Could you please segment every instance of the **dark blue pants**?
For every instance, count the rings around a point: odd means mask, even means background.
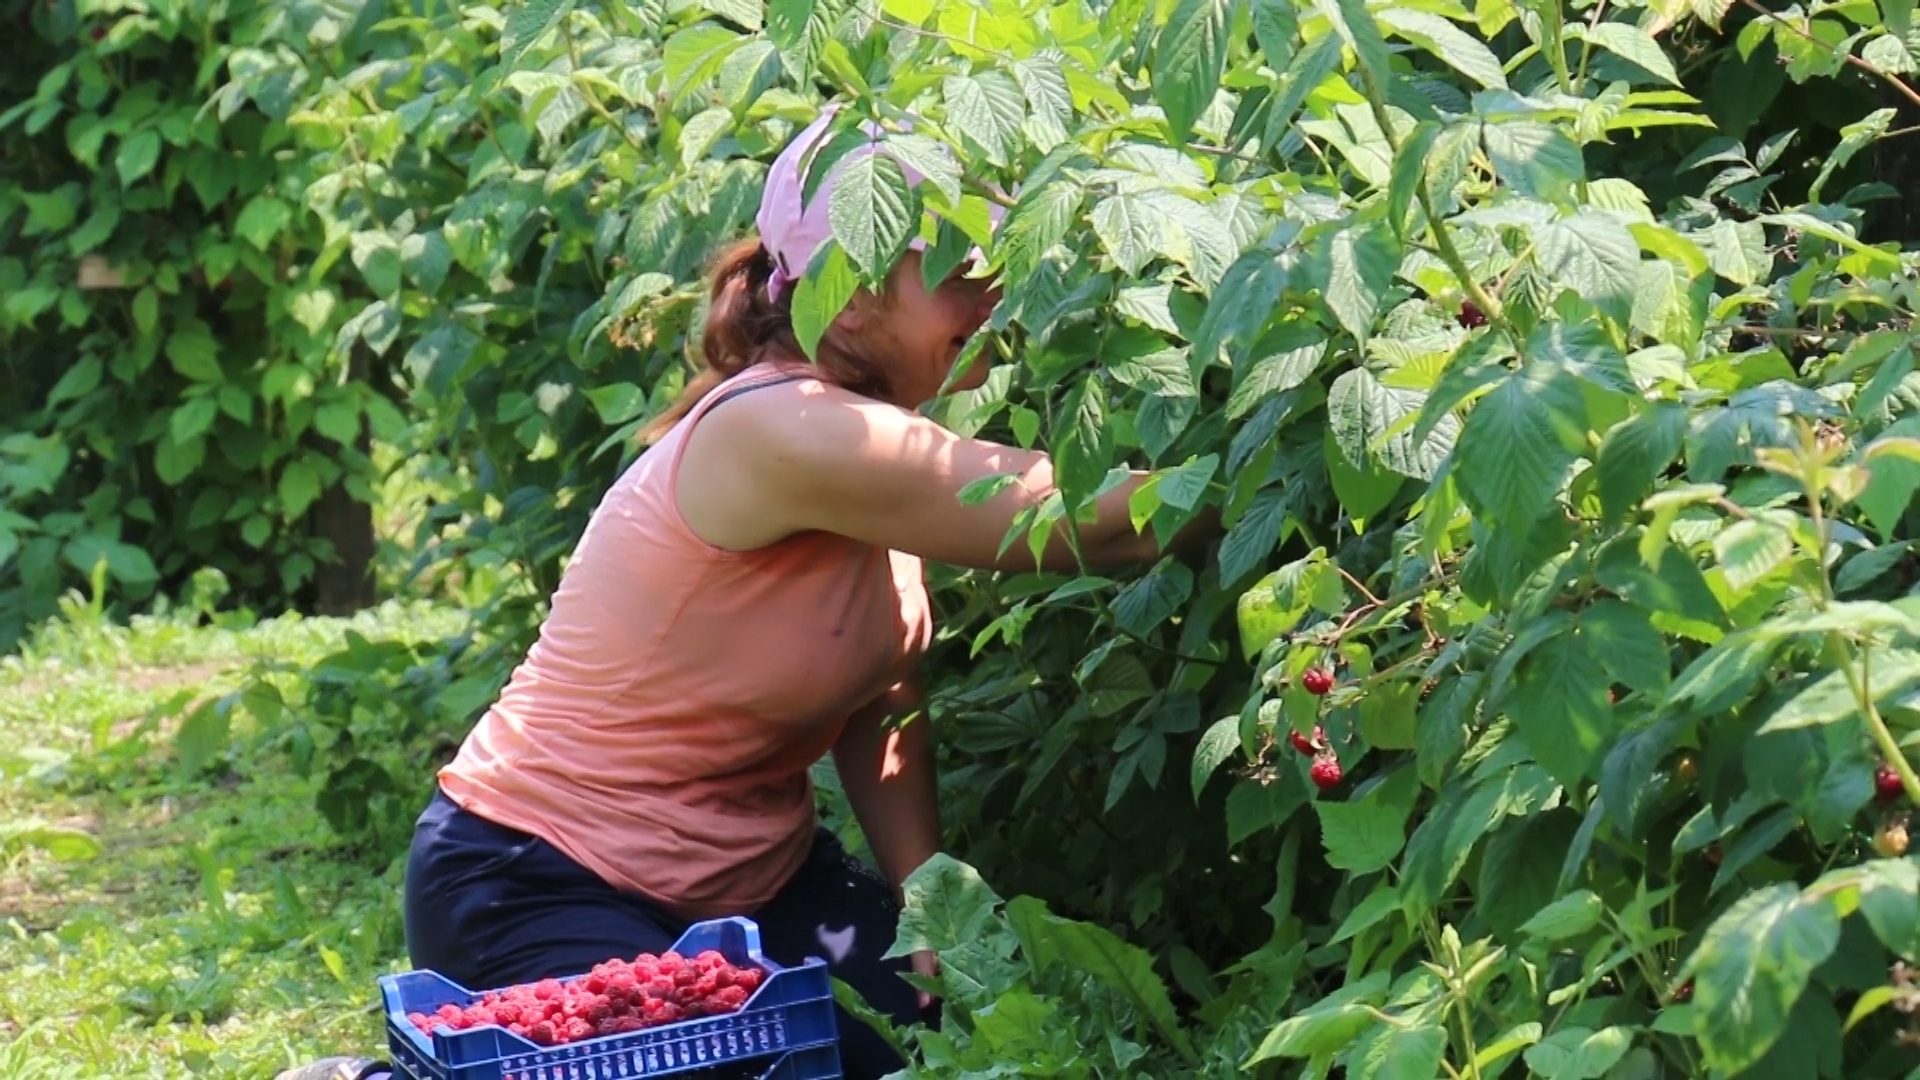
[[[465,811],[438,789],[418,821],[405,876],[405,929],[411,961],[473,989],[495,988],[584,972],[606,959],[668,951],[688,925],[645,899],[616,889],[545,841]],[[828,961],[832,974],[858,991],[868,1004],[903,1025],[921,1019],[916,990],[898,975],[909,969],[906,959],[882,960],[896,937],[898,910],[889,885],[846,852],[831,832],[819,830],[808,858],[779,894],[759,911],[740,912],[758,923],[766,956],[784,966],[795,966],[812,956]],[[840,1009],[837,1013],[844,1073],[848,1080],[876,1080],[903,1067],[900,1058],[867,1026]]]

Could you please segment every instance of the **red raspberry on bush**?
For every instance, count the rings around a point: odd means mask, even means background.
[[[1672,989],[1671,1000],[1675,1003],[1684,1004],[1692,1000],[1694,989],[1694,985],[1691,979]]]
[[[1295,731],[1290,731],[1290,741],[1295,750],[1305,756],[1311,756],[1317,753],[1320,746],[1324,745],[1325,739],[1324,729],[1317,725],[1313,730],[1310,737]]]
[[[1883,803],[1891,803],[1897,801],[1905,791],[1899,776],[1890,764],[1883,763],[1876,770],[1874,779],[1877,798]]]
[[[1310,778],[1316,787],[1324,791],[1337,786],[1343,778],[1342,770],[1337,758],[1330,754],[1325,754],[1316,759],[1310,769]]]
[[[1333,674],[1328,670],[1323,668],[1315,668],[1307,671],[1301,677],[1302,686],[1310,693],[1317,696],[1325,695],[1332,689],[1334,682]]]
[[[1488,321],[1487,316],[1477,304],[1471,300],[1464,300],[1455,319],[1461,327],[1469,330],[1485,326]]]

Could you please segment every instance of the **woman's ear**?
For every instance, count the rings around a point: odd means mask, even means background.
[[[839,314],[835,318],[832,325],[845,333],[854,334],[862,333],[868,325],[876,300],[867,289],[862,288],[856,292]]]

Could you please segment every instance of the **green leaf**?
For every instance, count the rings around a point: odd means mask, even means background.
[[[1875,934],[1887,948],[1909,962],[1920,960],[1920,905],[1913,901],[1920,892],[1920,859],[1911,856],[1904,859],[1876,859],[1854,868],[1858,873],[1860,884],[1860,911]]]
[[[1254,348],[1255,359],[1245,367],[1230,395],[1226,407],[1228,419],[1238,419],[1247,415],[1274,396],[1302,385],[1319,367],[1327,353],[1328,341],[1296,333],[1277,333],[1262,339]]]
[[[1221,765],[1228,760],[1241,745],[1238,729],[1240,719],[1236,716],[1228,716],[1217,721],[1206,730],[1195,750],[1191,768],[1191,781],[1194,798],[1197,804],[1208,781]]]
[[[1243,1066],[1248,1066],[1277,1057],[1317,1057],[1334,1054],[1346,1048],[1357,1036],[1377,1024],[1370,1007],[1378,1004],[1389,988],[1390,978],[1386,971],[1375,971],[1356,981],[1350,981],[1304,1010],[1294,1014],[1271,1030]]]
[[[925,950],[941,951],[978,940],[992,919],[1001,899],[974,868],[940,852],[910,873],[902,887],[905,902],[900,914],[896,939],[883,957],[894,958]]]
[[[1656,40],[1642,28],[1625,22],[1604,22],[1586,29],[1585,39],[1646,70],[1661,80],[1675,86],[1680,86],[1681,82],[1671,60]]]
[[[1389,915],[1398,911],[1400,906],[1399,894],[1393,886],[1383,883],[1376,886],[1371,893],[1349,913],[1329,940],[1328,944],[1336,944],[1354,937],[1379,923]]]
[[[1482,124],[1482,140],[1498,176],[1522,195],[1552,201],[1568,202],[1573,187],[1585,176],[1583,157],[1579,146],[1560,129],[1547,124],[1527,121],[1502,121]]]
[[[123,188],[128,187],[152,171],[157,164],[162,147],[161,135],[157,130],[149,128],[132,133],[121,142],[115,157],[115,167]]]
[[[400,244],[384,231],[371,230],[354,233],[351,239],[351,258],[374,294],[384,298],[391,298],[399,291],[402,274],[402,254]]]
[[[1882,536],[1890,539],[1911,506],[1916,492],[1920,492],[1920,463],[1896,454],[1886,453],[1873,454],[1874,447],[1884,445],[1889,438],[1911,438],[1920,434],[1920,421],[1908,417],[1891,426],[1868,449],[1871,456],[1865,463],[1870,475],[1868,482],[1855,501]]]
[[[692,92],[715,77],[731,55],[749,40],[728,28],[712,22],[701,22],[677,32],[667,39],[664,48],[661,72],[672,101],[677,104],[689,98]]]
[[[1832,671],[1814,681],[1771,715],[1759,729],[1761,733],[1827,725],[1858,715],[1859,706],[1846,671]],[[1877,703],[1904,693],[1920,682],[1920,651],[1873,649],[1868,670],[1868,688]]]
[[[1567,1027],[1529,1048],[1522,1056],[1531,1071],[1550,1080],[1599,1080],[1625,1055],[1632,1043],[1632,1029],[1625,1026],[1616,1026],[1597,1031],[1582,1027]]]
[[[1062,66],[1066,54],[1051,46],[1039,50],[1032,56],[1017,60],[1012,66],[1013,74],[1029,106],[1028,134],[1040,150],[1048,152],[1067,140],[1074,113],[1074,99]]]
[[[1697,236],[1713,271],[1737,285],[1750,286],[1770,274],[1772,257],[1767,250],[1764,228],[1758,221],[1737,222],[1723,219]]]
[[[1405,846],[1407,821],[1417,780],[1412,771],[1402,769],[1394,778],[1359,801],[1349,802],[1316,801],[1313,805],[1318,816],[1329,865],[1354,874],[1370,873],[1387,867]]]
[[[1276,71],[1286,71],[1296,50],[1296,40],[1299,35],[1298,16],[1291,0],[1251,0],[1251,20],[1256,42],[1270,68]]]
[[[1022,896],[1008,903],[1008,918],[1034,968],[1043,974],[1057,965],[1089,977],[1126,998],[1166,1041],[1194,1061],[1193,1048],[1181,1028],[1167,989],[1154,970],[1153,957],[1144,950],[1127,943],[1103,927],[1053,916],[1038,899]]]
[[[1401,142],[1393,160],[1390,177],[1388,221],[1404,242],[1409,212],[1427,178],[1427,159],[1443,129],[1435,122],[1422,120]]]
[[[819,342],[836,317],[845,309],[860,287],[859,275],[844,249],[831,240],[824,244],[795,288],[791,308],[795,337],[810,359],[816,355]]]
[[[1741,594],[1789,559],[1795,551],[1793,536],[1789,529],[1767,517],[1736,520],[1714,537],[1713,548],[1729,588]]]
[[[1539,263],[1554,282],[1575,291],[1623,327],[1628,324],[1639,277],[1639,247],[1629,229],[1614,217],[1598,212],[1589,211],[1547,224],[1533,233]]]
[[[293,461],[283,470],[277,488],[282,504],[284,516],[289,520],[300,517],[319,496],[321,491],[320,479],[314,467],[303,461]]]
[[[1671,678],[1672,651],[1645,611],[1617,601],[1601,600],[1586,609],[1578,618],[1579,632],[1590,640],[1594,652],[1613,681],[1641,690],[1660,692],[1666,688]]]
[[[1147,199],[1129,193],[1109,197],[1097,203],[1091,216],[1095,232],[1121,269],[1135,277],[1154,257],[1169,249],[1169,222],[1165,211]]]
[[[1144,637],[1179,610],[1192,594],[1192,572],[1180,563],[1172,563],[1166,569],[1153,573],[1130,584],[1115,598],[1112,607],[1114,625],[1124,632],[1139,637]]]
[[[576,0],[526,0],[509,14],[500,38],[500,58],[502,67],[508,72],[518,68],[532,46],[573,9]]]
[[[1366,342],[1400,261],[1399,245],[1387,224],[1377,220],[1335,231],[1330,237],[1328,253],[1329,278],[1324,293],[1327,304],[1343,326],[1362,344]]]
[[[1329,428],[1348,462],[1361,469],[1375,462],[1402,476],[1431,481],[1454,448],[1460,425],[1454,417],[1444,415],[1423,440],[1415,441],[1413,419],[1421,414],[1428,398],[1423,393],[1386,386],[1364,368],[1355,368],[1340,375],[1329,389],[1327,403]]]
[[[911,168],[936,187],[949,204],[958,206],[962,199],[961,170],[954,157],[944,144],[930,137],[916,134],[888,133],[884,139],[885,151],[907,168]],[[913,194],[917,200],[917,189]]]
[[[42,851],[56,861],[69,862],[84,861],[98,857],[105,850],[98,839],[81,829],[47,824],[36,817],[0,824],[0,854],[10,854],[18,848],[30,848]]]
[[[1614,734],[1608,698],[1608,679],[1585,634],[1559,634],[1528,654],[1523,662],[1508,709],[1532,756],[1562,784],[1573,789],[1591,773]]]
[[[175,442],[184,443],[206,432],[212,427],[218,411],[217,401],[212,395],[190,399],[172,412],[169,422],[169,429]]]
[[[1236,607],[1236,616],[1244,655],[1249,658],[1259,654],[1271,641],[1293,629],[1312,609],[1312,595],[1305,585],[1309,570],[1325,565],[1323,553],[1317,549],[1307,557],[1289,564],[1263,578],[1239,597]]]
[[[1596,462],[1597,488],[1606,520],[1612,524],[1623,520],[1651,490],[1654,483],[1677,458],[1683,446],[1688,423],[1688,410],[1677,402],[1657,401],[1609,432],[1603,441]]]
[[[1229,26],[1236,6],[1235,0],[1179,0],[1170,18],[1162,26],[1153,50],[1151,73],[1153,93],[1166,114],[1174,138],[1185,140],[1195,119],[1211,105],[1226,62]]]
[[[1465,32],[1443,17],[1405,7],[1383,9],[1379,14],[1380,24],[1394,34],[1417,45],[1484,88],[1506,90],[1508,85],[1501,62],[1487,45]]]
[[[452,253],[451,248],[441,231],[435,230],[410,234],[400,242],[400,253],[405,274],[421,291],[431,294],[439,292],[452,265]]]
[[[1520,928],[1525,935],[1547,941],[1559,941],[1583,935],[1597,925],[1605,909],[1599,897],[1588,890],[1580,890],[1561,898],[1538,912]]]
[[[840,173],[830,193],[828,211],[835,239],[860,270],[873,280],[883,279],[916,231],[920,217],[920,195],[908,185],[899,162],[887,153],[867,152],[843,161]]]
[[[1271,555],[1279,540],[1285,522],[1289,504],[1286,492],[1274,488],[1258,495],[1222,540],[1219,551],[1220,581],[1223,586],[1232,586]]]
[[[197,773],[228,747],[230,740],[230,714],[219,698],[207,701],[193,711],[181,725],[174,738],[175,753],[181,771],[189,775]]]
[[[1757,890],[1739,899],[1708,928],[1697,950],[1682,968],[1679,978],[1695,978],[1695,1032],[1709,1068],[1735,1075],[1761,1059],[1779,1038],[1790,1030],[1787,1022],[1814,969],[1827,959],[1840,940],[1840,918],[1826,900],[1803,900],[1795,884],[1781,883]]]
[[[1524,535],[1535,521],[1551,511],[1572,456],[1557,433],[1567,418],[1585,409],[1578,388],[1566,376],[1530,369],[1507,376],[1475,406],[1458,439],[1452,473],[1467,503],[1492,526]]]
[[[1494,1067],[1507,1057],[1539,1041],[1544,1030],[1539,1022],[1527,1022],[1515,1026],[1497,1039],[1481,1048],[1473,1062],[1482,1075],[1499,1075]]]
[[[293,210],[287,203],[267,195],[259,195],[250,200],[235,220],[234,233],[252,244],[257,250],[265,251],[292,220]]]
[[[1114,450],[1114,435],[1107,421],[1105,391],[1098,378],[1090,374],[1083,379],[1068,397],[1064,411],[1068,423],[1058,439],[1055,455],[1055,464],[1059,486],[1072,506],[1089,496],[1098,486],[1109,468]]]
[[[1378,25],[1362,0],[1314,0],[1314,8],[1332,23],[1341,40],[1354,51],[1364,75],[1382,96],[1390,90],[1394,78],[1389,51]]]
[[[1404,1026],[1380,1024],[1359,1041],[1350,1060],[1347,1075],[1354,1080],[1431,1080],[1438,1075],[1447,1045],[1447,1031],[1436,1023],[1418,1023]]]
[[[997,72],[989,71],[976,74],[947,76],[942,83],[942,91],[947,103],[948,119],[954,130],[992,164],[1003,167],[1008,165],[1019,143],[1025,112],[1024,98],[1019,86],[1010,78]]]
[[[198,382],[220,382],[224,377],[218,358],[218,345],[207,325],[196,320],[182,326],[169,336],[166,346],[166,353],[175,370],[185,377]]]

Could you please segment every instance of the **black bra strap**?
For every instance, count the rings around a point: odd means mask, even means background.
[[[799,381],[807,376],[790,373],[780,377],[758,381],[731,387],[715,398],[705,411],[710,411],[729,400],[755,390],[791,382]]]

